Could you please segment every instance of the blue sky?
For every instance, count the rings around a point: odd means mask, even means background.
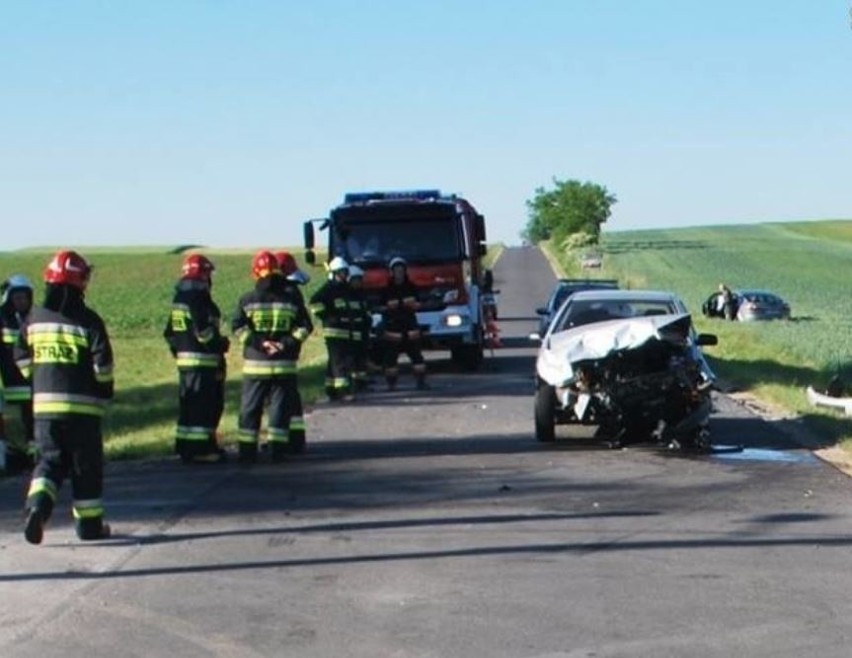
[[[526,221],[525,200],[554,177],[599,182],[618,197],[607,230],[763,221],[852,217],[848,172],[852,143],[852,38],[848,2],[841,0],[554,0],[458,2],[196,0],[144,1],[7,0],[0,23],[0,250],[39,245],[205,244],[214,246],[299,245],[302,219],[322,216],[350,190],[434,187],[466,195],[488,218],[490,239],[515,243]]]

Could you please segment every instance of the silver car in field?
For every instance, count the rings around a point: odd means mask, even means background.
[[[709,446],[708,418],[711,410],[710,393],[715,377],[700,350],[700,345],[716,345],[716,337],[708,334],[696,335],[688,312],[682,300],[673,293],[664,291],[608,290],[575,293],[561,309],[543,338],[536,363],[535,430],[537,439],[546,443],[555,440],[555,425],[569,423],[598,426],[598,435],[613,446],[651,440],[670,447],[705,448]]]

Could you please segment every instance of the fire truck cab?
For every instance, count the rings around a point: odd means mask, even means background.
[[[425,335],[424,349],[450,350],[454,361],[467,370],[477,369],[483,358],[484,335],[482,303],[483,285],[487,279],[481,262],[486,250],[485,220],[467,200],[456,195],[444,195],[438,190],[413,190],[346,193],[342,204],[332,209],[327,218],[308,220],[304,225],[306,260],[315,264],[315,226],[327,232],[327,258],[339,256],[365,270],[364,287],[374,315],[374,328],[378,328],[381,315],[377,311],[385,288],[389,282],[388,264],[393,257],[403,257],[408,264],[408,275],[418,290],[418,321]]]

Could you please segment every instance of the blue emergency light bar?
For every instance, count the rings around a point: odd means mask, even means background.
[[[344,197],[344,204],[348,204],[367,203],[371,201],[417,200],[436,200],[442,197],[440,190],[434,189],[427,189],[425,190],[385,191],[346,193]]]

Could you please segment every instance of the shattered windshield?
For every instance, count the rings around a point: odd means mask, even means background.
[[[554,324],[553,332],[560,331],[590,324],[612,320],[648,316],[663,315],[680,312],[674,303],[662,300],[624,300],[588,301],[571,301],[565,306]]]

